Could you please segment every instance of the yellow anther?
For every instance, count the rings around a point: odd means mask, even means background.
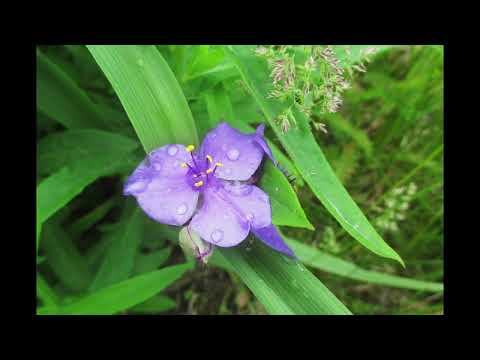
[[[199,187],[203,185],[205,183],[202,181],[201,181],[194,183],[195,188],[196,187]]]
[[[213,160],[211,156],[210,155],[206,155],[206,157],[209,161],[211,164],[213,161]]]
[[[181,167],[184,168],[186,168],[188,166],[187,163],[183,162],[182,164],[181,162]]]
[[[213,172],[213,170],[209,168],[209,169],[206,170],[206,173],[209,174]]]
[[[195,146],[193,145],[189,145],[186,147],[186,151],[188,152],[192,152],[195,148]]]
[[[218,162],[214,165],[218,167],[220,167],[224,165],[220,162]]]

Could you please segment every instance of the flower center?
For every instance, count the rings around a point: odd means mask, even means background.
[[[200,159],[193,152],[195,148],[193,145],[188,145],[185,150],[190,153],[191,157],[191,162],[187,163],[187,162],[182,163],[180,167],[186,168],[188,167],[189,169],[186,175],[187,176],[187,180],[194,190],[199,191],[204,189],[214,178],[215,172],[217,168],[223,166],[223,164],[219,162],[214,163],[212,156],[207,154],[204,160]]]

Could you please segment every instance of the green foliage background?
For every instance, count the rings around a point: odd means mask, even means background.
[[[443,46],[385,46],[366,65],[366,72],[354,73],[350,88],[342,93],[343,103],[335,114],[314,109],[308,117],[294,110],[296,125],[285,135],[275,121],[284,104],[268,98],[269,72],[267,63],[253,54],[249,47],[195,46],[104,47],[67,45],[37,47],[37,296],[38,314],[304,314],[344,313],[365,314],[442,314],[443,302]],[[187,260],[177,245],[179,230],[152,222],[137,208],[134,199],[122,197],[122,183],[149,150],[172,141],[197,143],[200,138],[222,118],[244,132],[261,122],[269,124],[266,134],[278,160],[297,179],[291,186],[276,168],[267,165],[261,185],[271,196],[274,220],[302,262],[293,263],[251,239],[234,251],[218,250],[207,268]],[[347,60],[341,47],[333,47],[346,70],[363,61],[361,47],[356,46]],[[325,123],[328,133],[315,130],[314,122]],[[310,145],[309,158],[304,161],[301,151]]]

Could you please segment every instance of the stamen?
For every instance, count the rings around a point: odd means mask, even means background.
[[[194,183],[195,188],[196,187],[199,187],[203,185],[205,183],[202,181],[201,181]]]
[[[195,148],[195,146],[193,145],[189,145],[186,147],[186,151],[188,152],[192,152]]]
[[[194,157],[193,152],[190,152],[193,163],[195,168],[197,169],[199,168],[196,162]],[[194,145],[189,145],[192,146]]]
[[[210,155],[206,155],[206,157],[211,164],[213,161],[212,157]]]
[[[209,174],[213,172],[214,171],[210,168],[206,170],[206,173]]]
[[[216,171],[217,167],[219,167],[223,166],[223,164],[219,162],[218,161],[215,165],[214,169],[213,170],[213,174],[211,175],[214,175]]]
[[[187,168],[189,168],[195,173],[196,173],[195,169],[189,164],[184,162],[179,165],[183,168],[189,167]]]

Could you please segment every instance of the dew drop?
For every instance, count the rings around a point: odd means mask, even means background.
[[[160,171],[162,168],[162,164],[158,162],[153,163],[153,166],[155,170]]]
[[[177,146],[175,145],[171,145],[169,146],[167,151],[170,156],[175,156],[177,154],[178,150]]]
[[[187,205],[184,203],[183,203],[177,207],[176,212],[178,215],[182,215],[186,213],[188,209]]]
[[[226,175],[227,175],[231,174],[231,169],[230,168],[226,168],[224,171]]]
[[[247,213],[246,216],[247,220],[251,221],[252,220],[254,219],[254,215],[251,213]]]
[[[144,65],[144,63],[143,59],[138,59],[137,61],[137,65],[141,67],[145,66]]]
[[[175,160],[173,164],[174,167],[177,168],[179,167],[180,163],[180,161],[176,160]]]
[[[215,229],[211,234],[211,239],[215,242],[219,242],[223,237],[223,231],[219,229]]]
[[[240,153],[237,149],[233,148],[227,152],[227,156],[229,160],[234,161],[238,159],[240,154]]]

